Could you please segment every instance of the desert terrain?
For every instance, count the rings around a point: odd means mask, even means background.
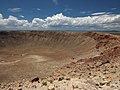
[[[120,90],[120,39],[119,35],[115,35],[107,33],[97,32],[79,32],[51,31],[0,31],[0,90]]]

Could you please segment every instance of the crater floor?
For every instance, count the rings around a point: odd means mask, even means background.
[[[96,45],[96,41],[93,39],[89,37],[84,35],[84,33],[80,32],[62,32],[44,31],[0,31],[0,76],[0,82],[4,82],[17,80],[19,79],[30,78],[34,76],[38,76],[42,78],[46,77],[51,75],[53,71],[60,67],[64,66],[64,65],[69,63],[73,61],[79,60],[80,58],[84,58],[94,56],[99,54],[95,47]]]

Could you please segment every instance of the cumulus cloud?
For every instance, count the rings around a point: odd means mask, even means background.
[[[16,17],[13,16],[9,16],[7,19],[0,19],[0,25],[2,27],[2,29],[14,29],[14,30],[17,30],[17,29],[24,29],[28,27],[24,27],[27,26],[28,23],[29,23],[27,20],[18,20]],[[4,27],[4,28],[3,28]]]
[[[45,22],[48,22],[44,24],[46,25],[44,26],[51,27],[63,26],[66,27],[82,27],[87,28],[85,27],[95,26],[96,27],[97,26],[103,28],[104,25],[109,25],[107,24],[115,23],[117,20],[120,20],[120,15],[106,15],[96,16],[80,17],[74,18],[65,16],[61,13],[56,15],[55,15],[51,17],[47,17],[45,20]],[[120,22],[119,21],[116,23],[120,24]]]
[[[19,12],[23,10],[20,8],[9,8],[8,11],[13,12]]]
[[[96,16],[95,14],[95,16],[79,17],[74,18],[72,17],[68,17],[64,15],[61,13],[59,14],[57,14],[50,17],[44,18],[46,19],[35,18],[30,22],[27,20],[17,20],[19,19],[13,16],[9,16],[9,17],[5,19],[6,18],[1,18],[0,21],[0,30],[1,28],[1,27],[5,29],[12,29],[16,30],[20,29],[21,31],[21,29],[26,30],[26,29],[31,30],[46,30],[53,29],[51,30],[60,29],[58,30],[62,29],[62,30],[66,29],[70,30],[70,29],[74,30],[78,29],[76,30],[119,30],[120,28],[120,15],[118,14],[101,15]],[[1,16],[3,15],[1,14],[0,14]]]
[[[52,0],[55,5],[58,5],[58,0]]]

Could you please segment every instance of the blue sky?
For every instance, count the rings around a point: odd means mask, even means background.
[[[48,29],[52,29],[57,30],[64,29],[71,30],[69,29],[76,30],[120,30],[120,0],[76,0],[0,0],[0,18],[1,16],[0,23],[0,29],[6,30],[7,29],[9,30],[10,29],[18,30],[19,29],[23,30],[28,29],[37,29],[35,30],[41,29],[45,30]]]

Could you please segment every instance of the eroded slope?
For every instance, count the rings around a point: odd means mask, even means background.
[[[87,36],[82,33],[78,32],[63,32],[43,31],[0,31],[0,76],[0,80],[1,82],[5,81],[12,81],[25,78],[29,78],[35,76],[40,76],[41,78],[49,76],[54,70],[66,64],[72,62],[70,61],[75,61],[81,58],[88,57],[99,54],[99,51],[97,54],[96,47],[96,41],[93,39]]]

